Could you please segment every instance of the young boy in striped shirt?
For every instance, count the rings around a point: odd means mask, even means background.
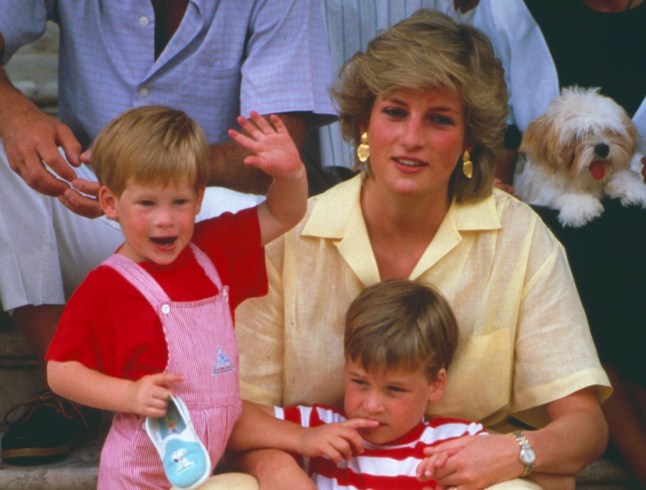
[[[319,489],[399,489],[434,488],[436,484],[428,479],[429,470],[440,461],[425,456],[424,449],[444,441],[467,435],[486,434],[480,424],[452,418],[425,418],[427,404],[439,401],[443,395],[446,383],[447,369],[457,345],[458,335],[457,323],[451,308],[441,294],[431,287],[406,280],[390,280],[368,287],[353,302],[347,312],[344,345],[345,356],[344,377],[344,411],[321,405],[271,409],[245,402],[242,418],[236,426],[228,448],[235,451],[271,447],[296,453],[303,457],[303,463]]]

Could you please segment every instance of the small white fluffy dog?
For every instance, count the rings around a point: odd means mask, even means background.
[[[558,219],[563,226],[580,227],[601,215],[604,210],[600,199],[606,196],[619,199],[623,206],[638,205],[646,209],[646,186],[641,175],[629,169],[632,163],[634,169],[641,168],[640,155],[637,151],[638,135],[636,128],[625,110],[610,98],[600,95],[598,88],[588,89],[572,87],[563,89],[561,95],[551,103],[545,114],[530,123],[522,138],[520,152],[525,165],[514,178],[514,185],[517,196],[529,203],[548,207],[559,211]]]

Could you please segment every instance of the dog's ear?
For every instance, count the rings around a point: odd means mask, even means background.
[[[629,154],[634,153],[637,149],[638,142],[639,136],[637,129],[634,123],[625,111],[622,118],[622,124],[624,127],[629,140],[630,140],[631,144],[629,148],[627,148]]]
[[[526,154],[527,160],[533,163],[556,169],[559,168],[559,157],[558,153],[559,143],[559,136],[553,128],[553,123],[544,114],[530,123],[523,135],[519,150]]]

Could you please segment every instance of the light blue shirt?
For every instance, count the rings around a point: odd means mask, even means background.
[[[364,51],[371,40],[381,31],[402,20],[421,8],[429,8],[438,10],[462,22],[466,22],[472,17],[474,9],[464,14],[455,11],[453,0],[331,0],[320,0],[325,24],[328,34],[331,60],[335,78],[345,61],[349,59],[358,51]],[[321,128],[319,132],[322,162],[324,166],[339,166],[352,167],[354,163],[354,146],[344,141],[341,135],[340,125],[336,123]]]
[[[0,30],[6,43],[3,59],[4,64],[20,46],[35,40],[44,32],[47,19],[60,25],[59,108],[61,120],[70,126],[83,145],[87,146],[108,121],[127,109],[148,104],[161,104],[185,111],[202,125],[211,144],[225,140],[227,129],[236,125],[235,119],[238,114],[248,115],[252,109],[262,114],[302,111],[314,116],[308,122],[319,124],[329,121],[334,113],[327,91],[332,78],[325,34],[318,3],[307,0],[190,0],[180,26],[158,59],[154,60],[154,33],[155,17],[151,2],[131,0],[1,0]]]

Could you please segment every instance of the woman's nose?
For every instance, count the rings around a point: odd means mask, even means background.
[[[411,149],[416,148],[422,145],[423,141],[422,126],[420,121],[413,117],[411,117],[408,122],[408,124],[404,127],[404,131],[401,139],[403,144],[407,149]]]

